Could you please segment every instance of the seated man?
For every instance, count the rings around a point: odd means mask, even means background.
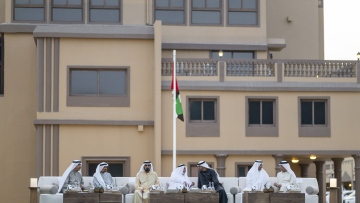
[[[113,179],[110,173],[107,172],[108,166],[109,165],[105,162],[102,162],[97,166],[96,171],[93,176],[93,181],[94,187],[98,188],[111,189],[112,189],[113,185]]]
[[[264,187],[268,188],[272,185],[271,184],[269,176],[266,171],[262,168],[263,162],[260,160],[256,160],[251,168],[247,174],[246,179],[246,186],[243,191],[249,191],[256,190],[261,191],[265,188]]]
[[[280,172],[278,172],[277,177],[277,182],[273,185],[279,188],[279,191],[284,191],[291,190],[292,188],[296,183],[296,177],[295,173],[291,170],[289,163],[286,161],[281,161],[279,165],[280,165]]]
[[[71,165],[70,165],[59,179],[59,186],[58,193],[62,192],[64,188],[65,190],[68,186],[69,185],[76,187],[80,187],[82,190],[84,182],[82,176],[82,175],[79,171],[81,168],[82,164],[80,160],[74,160]]]
[[[159,179],[157,173],[153,171],[153,167],[151,162],[149,161],[145,161],[141,167],[139,172],[137,173],[135,182],[134,203],[148,203],[149,201],[149,197],[150,187],[154,185],[158,185],[159,183]]]
[[[169,183],[169,189],[180,189],[184,188],[184,187],[188,189],[196,183],[190,181],[187,174],[187,167],[183,164],[181,164],[172,172]]]
[[[203,185],[205,185],[208,187],[210,182],[212,182],[217,193],[219,193],[219,203],[227,203],[228,201],[227,195],[222,185],[219,181],[219,176],[217,172],[213,169],[209,167],[207,163],[205,161],[201,161],[197,164],[199,172],[198,175],[198,188],[202,189]]]

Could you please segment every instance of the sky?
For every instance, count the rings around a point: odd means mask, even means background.
[[[325,56],[325,60],[358,60],[356,55],[360,50],[360,0],[324,0],[324,24]]]

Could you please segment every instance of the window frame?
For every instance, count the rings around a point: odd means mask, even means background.
[[[12,0],[11,7],[12,5],[12,15],[11,22],[19,22],[17,23],[25,22],[30,23],[28,22],[35,23],[46,23],[47,21],[47,2],[49,1],[45,0],[42,6],[39,5],[41,4],[34,4],[36,5],[28,4],[17,4],[16,5],[15,0]],[[15,9],[17,8],[43,8],[44,10],[44,19],[43,21],[33,20],[15,20]],[[28,0],[29,2],[32,0]]]
[[[246,137],[278,137],[279,135],[279,122],[278,117],[279,112],[278,103],[278,97],[276,96],[246,96],[245,99],[245,125]],[[264,101],[273,101],[273,124],[267,124],[263,125],[251,124],[249,122],[249,115],[250,111],[249,106],[249,101],[259,101],[257,100]]]
[[[227,59],[224,57],[225,55],[225,53],[230,53],[231,55],[231,59],[249,59],[247,58],[234,58],[234,53],[251,53],[253,57],[250,59],[256,59],[256,51],[233,51],[223,50],[223,55],[224,55],[221,59]],[[218,54],[220,50],[211,50],[209,54],[210,54],[210,58],[215,58],[219,59],[221,58],[218,55]],[[217,57],[213,57],[214,54]]]
[[[239,176],[238,169],[239,166],[243,166],[246,167],[246,172],[244,173],[246,173],[244,177],[246,177],[247,174],[249,170],[248,167],[250,166],[252,167],[254,163],[252,162],[235,162],[235,177],[242,177],[244,176]]]
[[[187,103],[186,110],[186,136],[189,137],[219,137],[220,135],[220,119],[219,121],[220,116],[219,111],[220,113],[220,101],[219,96],[187,96],[186,99],[186,105]],[[215,120],[213,121],[190,121],[190,102],[191,100],[195,100],[208,101],[212,100],[216,103],[214,105],[215,107],[214,113],[215,115]]]
[[[193,0],[190,0],[190,6],[189,4],[190,10],[190,17],[189,22],[190,26],[223,26],[224,24],[223,9],[224,11],[224,2],[223,0],[219,0],[220,6],[219,4],[219,8],[207,8],[207,1],[209,0],[205,0],[205,8],[195,7],[193,7]],[[213,23],[210,24],[206,23],[193,23],[192,21],[193,11],[220,11],[220,22],[219,24]]]
[[[113,6],[91,6],[91,1],[93,0],[88,0],[87,3],[88,3],[87,10],[87,23],[90,24],[111,24],[122,25],[123,17],[123,2],[122,0],[118,0],[119,4],[119,7]],[[105,22],[107,21],[101,22],[94,22],[90,21],[91,14],[90,16],[91,9],[104,9],[115,10],[117,8],[119,11],[119,22]],[[103,0],[105,1],[107,0]]]
[[[89,163],[99,163],[103,162],[112,163],[122,163],[124,164],[123,171],[123,177],[130,177],[130,164],[131,158],[126,156],[122,157],[101,156],[84,156],[81,158],[82,164],[83,162],[81,170],[83,176],[91,176],[94,174],[88,174]]]
[[[183,0],[184,4],[185,5],[181,8],[182,7],[171,7],[171,0],[166,0],[169,2],[169,6],[167,7],[157,7],[156,4],[156,0],[154,0],[153,5],[153,23],[155,23],[156,19],[156,12],[157,10],[168,11],[183,11],[184,13],[184,17],[183,19],[184,23],[170,23],[162,21],[163,26],[164,25],[168,25],[181,26],[187,25],[187,0]]]
[[[67,1],[66,5],[64,5],[58,6],[53,4],[55,3],[51,0],[49,11],[50,15],[49,16],[50,20],[49,18],[50,23],[59,24],[84,24],[85,22],[85,8],[86,2],[83,0],[79,1],[81,2],[81,6],[72,5],[68,5],[68,2],[72,0],[65,0]],[[82,20],[80,21],[54,21],[53,18],[53,9],[55,8],[65,9],[72,8],[81,8],[82,12]],[[87,2],[88,4],[88,1]]]
[[[188,173],[188,177],[198,177],[198,174],[195,174],[195,176],[191,176],[194,174],[191,174],[191,168],[193,167],[197,167],[198,162],[189,162],[187,163]],[[214,168],[213,165],[214,167],[214,162],[206,162],[209,166],[210,168]],[[196,182],[195,184],[197,184]]]
[[[130,107],[130,66],[68,66],[67,69],[67,106],[92,107]],[[71,70],[97,70],[99,71],[104,70],[126,70],[126,95],[71,95]]]
[[[299,137],[331,137],[331,133],[330,110],[330,97],[328,96],[313,97],[309,96],[299,96],[298,99],[298,119]],[[302,125],[301,122],[301,102],[303,101],[312,101],[312,105],[315,101],[324,101],[325,103],[325,125]],[[312,116],[314,116],[314,108],[312,111]]]
[[[226,26],[229,27],[260,27],[260,4],[259,0],[255,0],[256,2],[256,8],[254,9],[246,9],[242,8],[238,9],[230,8],[229,5],[229,0],[227,0],[227,4],[226,19],[227,19]],[[229,21],[229,16],[230,12],[256,12],[256,24],[230,24]],[[241,1],[241,5],[243,4],[243,0],[239,0]]]
[[[0,96],[4,95],[4,54],[5,56],[4,51],[4,34],[2,33],[0,33]]]

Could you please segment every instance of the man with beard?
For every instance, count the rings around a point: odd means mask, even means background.
[[[144,161],[139,171],[136,176],[135,185],[134,199],[134,203],[148,203],[149,201],[149,194],[151,186],[160,184],[159,183],[159,179],[157,173],[153,171],[153,167],[151,161]]]
[[[216,192],[219,193],[219,203],[227,203],[228,201],[227,195],[222,185],[219,181],[219,176],[217,172],[213,169],[209,167],[207,163],[204,161],[199,161],[197,165],[199,170],[198,177],[198,188],[202,189],[203,185],[209,186],[209,182],[213,182]]]
[[[296,183],[296,177],[295,173],[291,170],[289,163],[286,161],[281,161],[279,165],[280,165],[280,172],[278,172],[277,177],[277,182],[273,185],[279,188],[279,191],[284,191],[291,190],[292,188]]]
[[[108,166],[109,165],[105,162],[102,162],[97,166],[96,171],[93,176],[93,181],[94,187],[98,188],[111,189],[113,186],[113,179],[110,173],[107,172]]]
[[[256,160],[251,168],[247,174],[246,179],[246,186],[243,191],[249,191],[256,190],[261,191],[265,188],[263,187],[269,188],[271,184],[269,176],[266,171],[262,168],[263,162],[260,160]]]
[[[62,193],[62,190],[67,188],[69,184],[70,185],[73,186],[77,186],[81,188],[82,190],[84,183],[81,172],[80,171],[82,164],[80,160],[74,160],[59,179],[59,186],[58,193]]]
[[[172,173],[170,178],[169,185],[169,189],[180,189],[184,188],[184,187],[188,189],[196,183],[190,181],[187,174],[187,168],[184,164],[180,164]]]

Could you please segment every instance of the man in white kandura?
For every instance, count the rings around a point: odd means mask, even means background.
[[[289,163],[286,161],[281,161],[279,165],[280,165],[280,170],[281,170],[277,175],[277,182],[273,185],[279,188],[279,191],[283,191],[292,190],[293,188],[296,184],[296,177],[295,173],[291,170]]]
[[[188,189],[196,183],[190,181],[187,174],[187,168],[184,164],[180,164],[172,173],[170,178],[169,185],[169,189],[180,189],[184,188],[184,187]]]
[[[105,162],[103,162],[97,165],[96,171],[93,176],[93,181],[94,187],[99,188],[103,188],[108,190],[112,189],[113,185],[113,179],[110,173],[107,172],[108,166],[109,165]]]
[[[139,172],[137,173],[135,182],[134,203],[148,203],[149,201],[149,196],[150,188],[154,185],[159,185],[159,179],[157,173],[153,171],[153,167],[151,162],[149,161],[144,161],[142,165]]]
[[[80,160],[74,160],[59,179],[59,186],[58,193],[62,192],[62,190],[67,188],[70,184],[70,186],[79,187],[82,189],[83,189],[84,182],[80,171],[82,164]]]
[[[256,160],[251,168],[247,174],[246,179],[246,187],[242,190],[245,191],[249,191],[256,190],[261,191],[265,188],[264,187],[268,188],[272,185],[271,184],[269,176],[266,171],[262,168],[263,162],[260,160]]]

